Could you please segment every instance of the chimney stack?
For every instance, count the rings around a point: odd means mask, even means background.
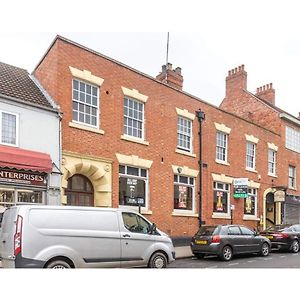
[[[247,73],[244,69],[244,65],[241,65],[238,67],[228,71],[228,75],[226,78],[226,97],[231,96],[240,90],[247,90]]]
[[[167,65],[163,65],[162,68],[162,70],[160,74],[156,76],[156,79],[173,87],[177,89],[182,90],[183,86],[183,77],[181,74],[181,68],[179,67],[173,70],[172,68],[172,64],[171,63],[167,63]]]
[[[264,85],[261,87],[257,88],[256,92],[256,96],[266,101],[267,101],[273,105],[275,105],[275,88],[274,90],[271,82],[270,84]]]

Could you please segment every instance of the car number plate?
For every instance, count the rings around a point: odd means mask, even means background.
[[[269,239],[273,239],[273,236],[264,236]]]
[[[207,244],[207,241],[205,240],[196,240],[196,244],[198,244],[202,245]]]

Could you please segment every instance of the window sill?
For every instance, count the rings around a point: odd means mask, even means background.
[[[196,156],[197,155],[183,150],[177,149],[174,151],[179,154],[182,154],[187,156],[194,157],[195,159]]]
[[[194,217],[198,218],[198,214],[196,214],[193,212],[187,212],[173,211],[172,214],[172,216],[185,217]]]
[[[260,218],[256,217],[258,216],[244,215],[243,218],[243,220],[256,221],[260,221]]]
[[[134,206],[118,205],[120,206],[118,207],[126,210],[131,209],[132,211],[139,212],[139,211],[138,207]],[[151,215],[153,214],[152,211],[147,209],[148,208],[141,207],[141,214],[146,215]]]
[[[73,122],[69,122],[69,127],[76,128],[82,130],[89,131],[95,133],[104,135],[104,131],[96,128],[91,127],[81,124]]]
[[[220,160],[216,159],[215,161],[216,163],[228,166],[229,166],[231,165],[227,162]]]
[[[150,143],[141,139],[136,138],[126,135],[121,135],[121,139],[124,140],[131,142],[137,143],[141,144],[146,145],[148,146],[149,144]]]
[[[270,173],[268,173],[268,176],[276,178],[278,178],[278,176],[274,174]]]
[[[231,219],[231,216],[228,214],[214,213],[212,215],[213,220],[214,219]]]
[[[258,171],[257,170],[246,167],[246,171],[248,171],[254,173],[258,173]]]
[[[288,189],[295,191],[298,189],[294,187],[288,187]]]

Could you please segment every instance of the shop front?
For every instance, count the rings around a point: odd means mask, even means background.
[[[48,154],[16,148],[0,146],[0,205],[2,210],[6,207],[19,204],[47,204],[48,177],[52,170],[52,162],[50,157]]]

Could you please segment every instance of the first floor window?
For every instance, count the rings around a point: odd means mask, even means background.
[[[119,205],[123,205],[136,206],[146,207],[147,196],[148,186],[148,173],[147,169],[129,166],[119,165]]]
[[[244,199],[244,214],[246,215],[250,215],[254,216],[256,215],[257,197],[257,189],[248,189],[248,197]]]
[[[274,175],[276,174],[276,152],[273,150],[269,149],[268,152],[268,173]]]
[[[72,109],[73,115],[73,121],[77,122],[82,123],[89,126],[98,127],[99,119],[98,115],[99,105],[99,91],[98,87],[84,82],[79,80],[74,79],[73,82],[73,111]]]
[[[227,162],[227,145],[228,135],[224,133],[220,132],[217,132],[216,139],[216,159],[222,161]]]
[[[255,170],[256,166],[255,165],[255,155],[256,145],[254,143],[248,142],[247,141],[246,158],[246,167],[250,169]]]
[[[295,189],[296,187],[296,168],[293,166],[289,166],[288,176],[289,174],[288,181],[288,187],[291,188]]]
[[[214,182],[213,187],[213,212],[216,213],[229,213],[229,207],[230,203],[229,198],[230,193],[229,184],[218,182]]]
[[[194,203],[195,178],[186,176],[179,175],[175,175],[174,178],[174,209],[186,210],[193,211],[194,207],[193,203]]]
[[[2,144],[13,145],[17,145],[17,115],[15,114],[0,111],[0,140]]]
[[[177,148],[186,151],[191,152],[192,150],[192,142],[191,144],[192,136],[192,121],[183,117],[179,116],[177,120]]]

